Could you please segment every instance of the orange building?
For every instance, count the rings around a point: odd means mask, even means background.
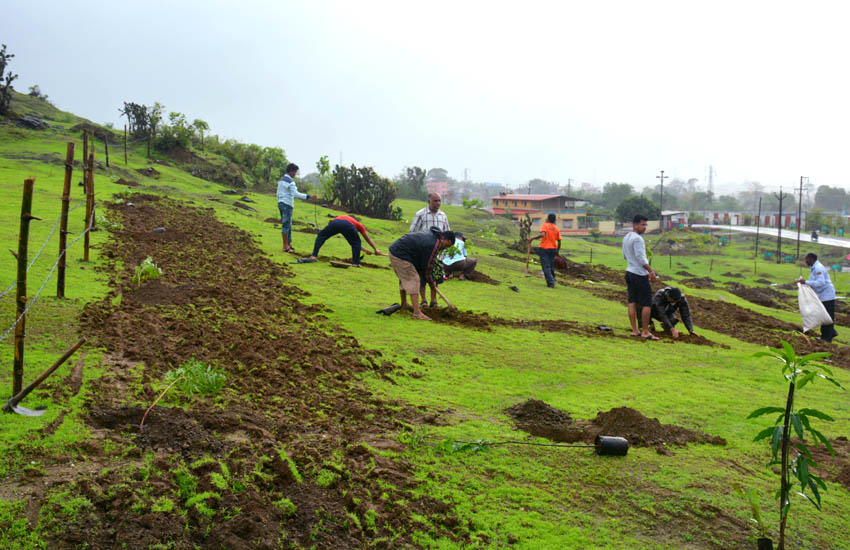
[[[587,223],[586,201],[578,198],[556,195],[504,194],[491,198],[491,212],[495,214],[505,214],[509,212],[512,218],[518,222],[528,213],[532,221],[532,229],[538,229],[546,220],[548,214],[555,214],[556,218],[555,225],[560,229],[562,234],[583,235],[589,234]]]

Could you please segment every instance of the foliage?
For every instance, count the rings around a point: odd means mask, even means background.
[[[341,205],[351,212],[377,218],[396,220],[401,220],[401,208],[392,206],[396,196],[396,188],[393,182],[380,176],[370,167],[357,167],[352,164],[350,168],[336,166],[333,173],[334,177],[334,186],[330,200]]]
[[[462,202],[462,207],[468,210],[471,209],[480,209],[484,208],[485,204],[483,200],[477,198],[471,199],[464,198]]]
[[[40,87],[36,84],[28,88],[28,95],[37,99],[44,101],[48,101],[48,95],[42,93]]]
[[[144,105],[125,101],[123,108],[119,108],[119,113],[123,116],[127,118],[128,124],[128,129],[130,134],[136,137],[143,137],[147,135],[150,124],[150,115],[148,111],[148,107]]]
[[[202,151],[204,151],[204,132],[209,130],[209,124],[205,121],[201,119],[196,119],[192,122],[192,126],[199,134],[199,138]]]
[[[322,197],[328,200],[332,200],[334,189],[334,184],[335,180],[334,176],[331,172],[328,156],[324,155],[317,161],[316,166],[319,174],[318,177],[318,187],[321,192]]]
[[[539,178],[535,178],[527,182],[527,186],[529,194],[558,194],[559,190],[557,184]]]
[[[162,269],[156,266],[152,259],[149,255],[140,265],[135,268],[132,283],[139,286],[145,282],[156,279],[163,273]]]
[[[761,508],[758,495],[753,489],[749,488],[745,489],[739,486],[736,488],[740,496],[741,496],[746,500],[750,507],[751,515],[750,520],[755,523],[757,531],[761,537],[768,538],[768,533],[767,526],[761,514]]]
[[[843,212],[850,202],[850,198],[844,188],[840,187],[831,187],[827,185],[822,185],[817,188],[815,195],[815,207],[825,210]]]
[[[613,210],[617,208],[620,204],[634,194],[634,189],[631,184],[608,182],[604,186],[599,200],[598,201],[601,205]]]
[[[2,48],[0,48],[0,115],[4,115],[8,114],[11,101],[11,96],[12,82],[19,77],[10,71],[6,73],[6,68],[9,60],[16,55],[6,53],[6,45],[2,43]]]
[[[191,359],[185,362],[178,368],[167,372],[163,380],[170,384],[176,382],[178,389],[189,397],[197,394],[203,394],[214,395],[220,392],[226,381],[226,376],[220,368],[215,368],[195,359]]]
[[[194,127],[188,124],[187,118],[183,113],[175,112],[169,112],[169,124],[163,124],[160,128],[156,135],[154,142],[155,149],[162,151],[168,151],[178,149],[186,149],[190,146],[194,133]]]
[[[395,182],[398,192],[398,197],[415,200],[426,200],[427,196],[427,191],[425,184],[426,173],[422,168],[414,166],[415,167],[405,167],[405,171],[396,176]]]
[[[524,218],[521,219],[519,223],[520,227],[519,239],[515,246],[520,250],[526,250],[528,246],[528,240],[531,236],[532,221],[528,212],[526,212]]]
[[[816,442],[821,441],[833,455],[833,449],[828,439],[810,424],[812,418],[830,421],[835,420],[824,412],[810,408],[794,409],[794,393],[819,377],[841,388],[840,384],[834,379],[831,370],[824,366],[811,363],[830,355],[824,352],[798,356],[788,342],[782,341],[782,348],[755,353],[756,357],[767,356],[775,358],[782,363],[782,374],[789,383],[789,389],[785,407],[762,407],[749,414],[748,419],[755,418],[763,415],[779,413],[773,426],[766,428],[757,434],[754,441],[770,438],[772,458],[767,467],[780,466],[781,484],[777,495],[780,501],[780,530],[779,549],[783,550],[786,519],[791,505],[789,495],[796,483],[800,486],[796,494],[811,502],[817,509],[821,510],[820,490],[826,490],[826,486],[822,479],[810,471],[816,464],[804,442],[807,432]],[[794,444],[795,456],[791,457],[791,427],[800,441]],[[812,497],[805,493],[810,490]]]
[[[660,219],[660,211],[659,206],[644,197],[635,195],[625,200],[619,204],[616,209],[616,216],[618,221],[625,222],[630,222],[636,214],[642,214],[646,216],[650,219]]]

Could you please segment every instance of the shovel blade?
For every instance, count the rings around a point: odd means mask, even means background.
[[[42,415],[47,411],[43,409],[34,410],[18,405],[11,408],[17,414],[34,417],[37,417]]]

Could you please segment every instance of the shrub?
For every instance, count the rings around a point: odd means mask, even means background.
[[[380,176],[370,167],[357,167],[353,165],[349,168],[338,166],[333,171],[334,183],[330,200],[341,205],[353,213],[362,214],[370,217],[394,220],[401,220],[401,207],[393,207],[393,202],[396,198],[396,188],[394,182]]]

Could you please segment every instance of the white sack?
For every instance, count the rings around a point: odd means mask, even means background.
[[[804,333],[823,325],[828,325],[833,324],[833,321],[813,289],[809,286],[804,284],[798,283],[798,295],[799,307],[801,314]]]

